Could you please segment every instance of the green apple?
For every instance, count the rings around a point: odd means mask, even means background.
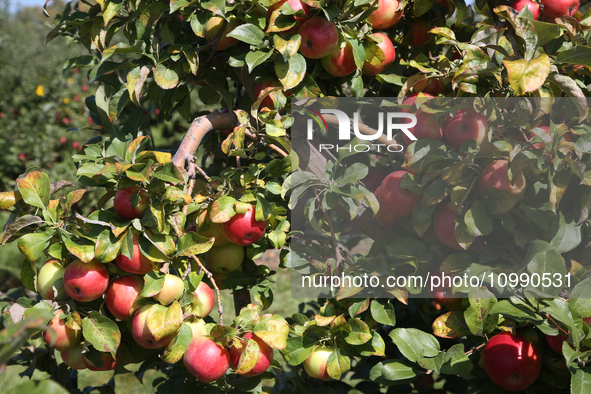
[[[63,280],[65,268],[61,265],[59,261],[55,259],[50,259],[42,266],[37,275],[37,290],[43,299],[54,300],[59,302],[66,301],[69,297],[64,288],[63,284]]]
[[[200,232],[200,234],[206,237],[214,237],[215,239],[214,246],[222,246],[228,244],[229,242],[225,235],[223,228],[220,224],[215,223],[211,223],[206,231]]]
[[[212,247],[205,255],[208,266],[214,273],[228,273],[237,270],[241,265],[245,254],[244,247],[233,243],[229,243],[223,246]]]
[[[315,348],[308,358],[304,361],[303,365],[305,370],[309,376],[326,381],[331,379],[327,371],[327,365],[329,356],[333,353],[335,349],[329,346],[316,346]]]
[[[174,301],[180,299],[184,292],[184,284],[182,279],[176,275],[166,274],[165,277],[163,286],[161,292],[153,297],[157,300],[163,305],[168,305]]]

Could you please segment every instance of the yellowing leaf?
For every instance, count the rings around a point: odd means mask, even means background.
[[[550,58],[546,54],[542,54],[538,58],[528,61],[524,59],[520,59],[515,61],[504,60],[503,62],[508,72],[510,84],[516,95],[520,96],[526,93],[535,91],[543,85],[550,72],[551,64]]]

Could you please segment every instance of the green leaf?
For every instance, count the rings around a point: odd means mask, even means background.
[[[252,73],[252,70],[267,60],[273,55],[273,51],[267,51],[269,52],[261,51],[254,51],[248,53],[245,58],[246,63],[248,67],[249,73]]]
[[[192,339],[193,334],[191,328],[187,325],[183,323],[178,333],[171,341],[166,348],[162,356],[162,360],[170,364],[174,364],[180,361]]]
[[[553,237],[550,243],[561,253],[566,253],[576,248],[582,241],[581,226],[576,224],[575,220],[569,220],[568,224],[565,217],[562,212],[558,212],[554,219],[552,226],[552,233]]]
[[[183,256],[193,256],[198,254],[202,254],[206,252],[211,249],[215,240],[214,238],[208,238],[200,235],[194,232],[189,232],[185,234],[178,240],[176,257]]]
[[[464,318],[467,325],[473,335],[482,336],[491,332],[497,327],[498,320],[498,316],[489,316],[488,312],[497,301],[493,294],[485,288],[470,288],[470,305],[464,313]]]
[[[485,203],[481,201],[476,201],[472,206],[466,213],[464,217],[464,220],[470,235],[475,237],[480,236],[485,236],[491,233],[493,229],[493,222],[491,217],[489,214]]]
[[[413,379],[417,375],[414,371],[414,367],[405,362],[388,360],[387,360],[377,364],[371,369],[369,377],[373,381],[379,384],[387,385],[391,385],[391,382]]]
[[[395,327],[396,323],[395,309],[392,303],[387,303],[383,304],[376,300],[375,299],[371,301],[370,311],[373,318],[376,322],[386,325],[391,325]]]
[[[91,311],[82,321],[82,330],[84,339],[90,343],[93,347],[99,351],[112,353],[111,354],[115,357],[121,341],[121,335],[118,325],[108,318],[95,311]]]
[[[122,244],[123,237],[118,239],[113,235],[111,231],[107,229],[102,232],[97,239],[94,252],[94,258],[99,261],[105,263],[115,260],[118,254]]]
[[[294,366],[298,365],[302,363],[307,359],[314,349],[316,342],[312,338],[308,337],[291,337],[287,339],[286,348],[282,353],[285,359],[290,365]]]
[[[224,223],[230,220],[234,216],[236,212],[235,208],[235,204],[236,200],[233,198],[228,196],[224,196],[214,202],[211,207],[210,219],[212,223]]]
[[[64,244],[70,253],[78,258],[85,263],[88,263],[94,259],[95,247],[95,243],[87,239],[83,238],[76,238],[75,241],[65,236],[64,235],[63,240]]]
[[[22,265],[20,279],[25,288],[33,292],[37,292],[36,285],[36,265],[27,260],[25,260]],[[54,281],[54,286],[59,288],[60,285]],[[63,279],[61,279],[61,280],[63,284]]]
[[[570,64],[577,65],[582,65],[591,67],[591,47],[582,45],[578,45],[573,48],[558,52],[556,59],[556,63]],[[552,26],[556,26],[556,29],[559,30],[559,26],[552,24]]]
[[[581,316],[586,317],[591,317],[591,278],[587,278],[576,285],[572,290],[569,299],[569,303],[573,309],[577,311]]]
[[[465,353],[464,344],[456,344],[446,351],[445,356],[445,362],[441,368],[441,373],[444,374],[464,376],[469,375],[473,368],[473,364]]]
[[[277,56],[275,60],[275,70],[277,77],[282,84],[285,92],[297,86],[303,80],[306,75],[306,60],[301,54],[297,53],[286,60],[281,56]]]
[[[45,249],[49,246],[49,242],[53,235],[54,234],[42,233],[30,233],[22,236],[18,241],[18,247],[21,253],[25,255],[29,261],[34,262],[39,258]]]
[[[257,46],[261,44],[266,34],[258,27],[252,24],[242,24],[231,31],[226,37],[231,37],[249,44]]]
[[[162,64],[158,64],[153,70],[154,76],[156,82],[161,88],[166,90],[175,88],[178,85],[179,79],[177,72],[167,67]]]
[[[181,328],[182,322],[182,317],[183,313],[180,305],[178,301],[174,300],[172,304],[168,307],[156,304],[152,305],[146,316],[146,322],[149,332],[153,335],[155,340],[158,341],[164,337],[175,333]]]
[[[49,379],[43,380],[30,380],[15,386],[9,391],[5,394],[20,394],[24,393],[31,394],[67,394],[70,392],[53,380]]]
[[[528,61],[524,59],[514,60],[516,61],[502,60],[507,70],[509,78],[509,82],[514,91],[517,96],[521,96],[528,92],[533,92],[537,90],[543,85],[550,73],[551,67],[551,59],[545,54],[541,54],[538,58]]]
[[[334,350],[329,356],[327,360],[327,366],[326,368],[328,375],[334,379],[340,379],[343,373],[347,372],[350,368],[350,358],[347,356],[342,354],[341,350],[338,348],[334,348]]]
[[[18,188],[24,202],[35,207],[43,209],[49,204],[50,192],[50,185],[49,176],[45,173],[37,171],[28,173],[25,177],[17,179]]]
[[[358,319],[354,319],[350,318],[348,322],[351,328],[351,331],[347,333],[344,339],[348,344],[353,345],[361,345],[367,342],[372,339],[372,335],[369,328],[366,323]]]
[[[543,318],[527,305],[517,303],[514,299],[510,300],[502,300],[495,304],[489,311],[489,315],[500,314],[508,318],[521,322],[530,322],[537,325],[541,324],[543,322]]]
[[[561,278],[564,278],[567,271],[564,259],[560,253],[555,247],[544,241],[536,240],[530,244],[526,255],[523,260],[523,264],[527,264],[527,270],[531,277],[532,273],[540,277],[540,281],[530,281],[530,285],[524,289],[526,293],[534,296],[534,298],[553,297],[557,296],[563,288],[559,287],[549,286],[548,282],[555,274],[559,274]],[[532,285],[536,282],[537,286]]]
[[[396,328],[389,334],[401,353],[411,362],[415,362],[421,358],[426,357],[434,357],[438,355],[440,350],[439,344],[436,338],[432,335],[414,328]]]
[[[343,185],[348,184],[358,184],[359,181],[367,176],[369,168],[365,164],[361,163],[354,163],[346,168],[343,175],[336,180],[338,183]]]
[[[144,275],[144,284],[143,289],[139,296],[143,297],[148,298],[160,293],[164,284],[165,274],[161,272],[157,271],[151,271]]]
[[[583,369],[577,369],[571,370],[572,375],[571,384],[571,394],[585,394],[591,392],[591,368],[588,367]]]

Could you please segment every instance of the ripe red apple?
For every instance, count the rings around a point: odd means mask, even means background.
[[[266,221],[257,221],[255,218],[255,207],[251,206],[245,214],[235,214],[228,222],[224,223],[224,231],[229,241],[239,245],[246,246],[254,243],[261,239],[264,235],[266,227]]]
[[[218,51],[222,51],[228,49],[239,42],[234,38],[226,36],[238,26],[242,23],[238,19],[234,17],[230,17],[227,24],[225,29],[220,38],[215,48]],[[224,23],[224,19],[220,17],[214,16],[208,20],[204,27],[203,33],[208,42],[212,41],[217,35]]]
[[[525,191],[526,179],[522,172],[517,175],[514,174],[514,182],[512,185],[508,176],[508,160],[496,160],[487,165],[480,174],[479,185],[481,191],[491,188],[495,188],[499,190],[509,192],[514,197],[501,201],[495,201],[495,205],[496,209],[494,214],[503,214],[511,210],[514,206],[522,197]]]
[[[366,43],[365,49],[366,55],[366,60],[363,65],[362,72],[365,75],[375,76],[379,74],[389,67],[394,62],[396,55],[395,49],[391,41],[387,35],[381,32],[377,32],[372,35],[378,40],[377,45],[383,52],[385,59],[378,64],[373,64],[380,60],[372,56],[371,47],[374,43]]]
[[[417,125],[408,130],[418,139],[426,139],[441,140],[443,137],[443,127],[440,121],[436,121],[435,115],[420,111],[419,111],[414,113],[417,119]],[[416,141],[411,140],[407,135],[403,133],[402,137],[405,143],[408,145]]]
[[[402,177],[406,174],[411,174],[406,171],[395,171],[388,175],[382,182],[380,186],[380,191],[379,198],[380,204],[385,206],[389,210],[397,217],[403,217],[412,215],[412,211],[417,202],[421,199],[421,196],[406,189],[399,188],[399,184]]]
[[[385,176],[383,172],[378,168],[370,166],[368,168],[368,173],[361,181],[369,190],[373,191],[377,189],[381,184]]]
[[[302,24],[297,32],[301,37],[301,44],[299,50],[304,57],[312,59],[320,59],[331,53],[337,46],[339,42],[339,34],[335,25],[323,17],[313,17]]]
[[[68,350],[62,351],[60,352],[63,362],[71,368],[76,370],[87,369],[87,367],[84,361],[82,353],[83,347],[83,343],[81,342]]]
[[[417,83],[413,86],[413,90],[418,93],[428,94],[433,96],[437,96],[445,91],[445,87],[439,79],[435,78],[425,78]]]
[[[308,375],[315,378],[327,381],[332,379],[329,375],[327,371],[327,364],[330,354],[334,352],[335,348],[328,346],[316,346],[313,351],[308,358],[304,361],[303,366]]]
[[[54,316],[50,322],[47,329],[43,333],[43,339],[45,343],[59,351],[65,351],[72,348],[81,342],[82,338],[82,329],[74,329],[66,325],[66,319],[62,317],[62,310],[57,310]]]
[[[330,74],[337,77],[344,77],[354,72],[357,68],[355,63],[352,46],[347,40],[341,40],[335,49],[326,56],[321,59],[320,61],[325,70]]]
[[[423,19],[416,19],[411,22],[410,27],[409,44],[414,47],[420,47],[426,45],[430,40],[432,35],[428,32],[432,29],[431,23],[427,20]]]
[[[213,309],[214,305],[214,295],[212,290],[207,284],[202,281],[199,284],[197,288],[193,294],[193,300],[187,308],[187,312],[191,313],[199,317],[205,317],[210,314]]]
[[[580,0],[541,0],[542,12],[547,19],[553,22],[557,18],[564,16],[572,16],[578,11],[580,4]]]
[[[162,288],[160,292],[153,297],[163,305],[168,305],[174,301],[180,299],[183,294],[185,289],[183,280],[178,276],[170,274],[166,274],[164,279],[164,283]]]
[[[83,302],[87,302],[95,300],[101,297],[106,290],[109,282],[109,273],[106,265],[94,259],[90,263],[85,263],[80,260],[75,260],[67,266],[64,272],[64,287],[67,293],[75,300]]]
[[[535,20],[539,20],[540,9],[540,5],[537,3],[531,0],[515,0],[511,3],[511,7],[518,11],[520,11],[524,8],[528,8],[532,13]]]
[[[226,245],[217,247],[213,247],[204,255],[208,266],[212,272],[221,273],[228,273],[234,271],[241,266],[245,254],[243,246],[233,243],[229,243]]]
[[[559,334],[555,336],[545,335],[546,340],[548,344],[556,353],[561,354],[562,354],[562,346],[564,342],[568,339],[568,337],[559,333]]]
[[[253,340],[258,344],[260,353],[259,353],[257,362],[254,367],[249,371],[240,375],[250,377],[259,375],[266,371],[270,366],[273,360],[273,349],[265,343],[262,339],[250,332],[245,334],[243,338],[247,340]],[[245,349],[246,344],[244,340],[241,340],[243,347],[239,349],[233,346],[231,347],[229,352],[230,358],[230,364],[233,369],[237,369],[240,363],[240,358]]]
[[[378,0],[378,8],[374,11],[370,15],[367,20],[371,25],[373,29],[377,29],[381,30],[386,29],[394,25],[399,22],[403,15],[403,8],[398,12],[399,4],[399,0]],[[373,5],[376,2],[375,1],[371,4]]]
[[[65,269],[57,259],[50,259],[41,267],[37,275],[37,289],[42,298],[48,300],[54,300],[59,302],[66,301],[69,297],[64,288],[63,279]]]
[[[455,233],[456,222],[454,220],[457,214],[451,207],[451,202],[442,204],[438,209],[434,221],[434,228],[437,238],[445,245],[456,250],[463,250],[463,249],[458,242]]]
[[[142,297],[139,296],[143,288],[144,282],[142,277],[131,275],[127,275],[113,280],[109,285],[104,295],[105,303],[110,312],[117,318],[121,320],[126,320],[131,318],[138,307]]]
[[[483,115],[474,111],[470,111],[462,110],[447,122],[444,128],[444,135],[447,142],[452,146],[458,148],[462,145],[464,141],[471,140],[475,140],[478,145],[484,140],[489,129],[487,118]]]
[[[132,259],[120,254],[116,259],[117,266],[122,270],[126,272],[134,274],[143,275],[153,270],[152,262],[145,256],[141,253],[139,245],[139,236],[136,234],[134,234],[132,240],[133,244],[133,248]]]
[[[482,364],[487,374],[494,383],[507,390],[512,391],[519,391],[524,389],[531,385],[537,378],[541,369],[541,359],[538,350],[519,333],[513,335],[508,332],[502,332],[492,337],[487,343],[482,353]]]
[[[414,93],[410,95],[403,100],[402,105],[405,105],[414,106],[418,98],[424,101],[429,98],[433,98],[434,96],[430,94],[422,92],[418,93]]]
[[[384,227],[391,227],[395,225],[399,218],[394,212],[393,210],[389,209],[389,207],[382,203],[380,199],[380,191],[381,187],[379,187],[373,192],[380,204],[380,207],[377,214],[375,216],[376,220]]]
[[[132,318],[131,329],[132,335],[134,339],[140,346],[151,349],[161,348],[168,345],[175,334],[168,335],[158,340],[156,340],[150,331],[146,320],[149,313],[155,310],[165,308],[164,306],[156,304],[146,304],[136,311]]]
[[[294,16],[296,22],[295,26],[286,31],[285,33],[290,34],[296,34],[301,24],[307,20],[309,16],[310,11],[310,7],[306,4],[299,0],[281,0],[269,7],[267,15],[267,22],[269,23],[271,16],[275,11],[279,9],[288,1],[290,7],[296,12],[302,10],[305,16]]]
[[[208,337],[198,337],[190,343],[184,355],[184,364],[188,371],[198,380],[203,383],[211,383],[221,378],[229,368],[230,357],[228,352],[225,348],[218,344]]]
[[[215,223],[210,223],[209,228],[205,231],[200,231],[200,234],[206,237],[215,237],[214,246],[222,246],[228,244],[229,240],[227,239],[223,229],[222,225]]]
[[[589,325],[591,325],[591,317],[585,317],[587,318],[583,318],[582,320]]]
[[[120,358],[120,352],[117,352],[116,359],[114,359],[110,353],[104,352],[100,352],[100,358],[102,362],[102,366],[97,366],[83,354],[83,360],[87,368],[92,371],[106,371],[113,370],[116,366]]]
[[[114,198],[113,206],[116,214],[123,220],[132,220],[138,218],[142,218],[149,205],[149,195],[145,190],[137,187],[131,187],[123,189],[117,191]],[[131,200],[132,196],[139,196],[139,202],[134,205]]]

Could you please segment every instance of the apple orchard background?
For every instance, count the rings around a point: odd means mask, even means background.
[[[23,8],[11,14],[9,2],[0,0],[0,221],[3,225],[0,250],[0,389],[1,393],[124,392],[168,393],[199,392],[501,393],[511,391],[554,393],[591,393],[591,370],[586,365],[591,355],[589,253],[590,158],[591,142],[587,103],[591,73],[591,3],[565,0],[543,1],[542,12],[510,9],[529,1],[465,0],[379,1],[392,12],[385,18],[370,0],[289,2],[282,6],[275,1],[89,1],[51,4],[44,17],[40,9]],[[511,106],[482,116],[505,120],[505,127],[491,127],[477,140],[457,143],[443,128],[413,144],[396,137],[410,154],[303,158],[292,153],[290,100],[323,97],[410,97],[407,110],[437,116],[440,127],[457,114],[434,109],[429,96],[514,98]],[[437,291],[428,298],[408,297],[415,289],[393,289],[387,298],[360,298],[356,288],[344,288],[328,299],[291,299],[290,270],[316,275],[381,271],[380,275],[422,270],[428,263],[461,274],[488,263],[530,274],[556,270],[573,275],[573,288],[542,299],[518,290],[512,298],[497,298],[487,287],[445,297]],[[89,304],[69,298],[42,301],[40,268],[51,257],[66,267],[78,260],[107,267],[111,281],[130,276],[117,265],[122,256],[133,256],[133,234],[141,233],[138,250],[155,268],[145,275],[140,302],[155,305],[147,335],[173,338],[161,349],[146,349],[134,341],[132,321],[116,318],[101,295]],[[245,256],[236,271],[210,278],[212,230],[250,211],[265,229],[263,237],[244,247]],[[201,337],[192,331],[204,328],[216,347],[235,350],[254,332],[262,341],[247,340],[243,357],[214,382],[197,381],[187,368],[186,350]],[[46,343],[48,324],[59,308],[70,330],[78,330],[87,360],[74,370],[63,362],[63,353]],[[339,59],[307,53],[297,27],[313,18],[333,27],[319,35],[338,37],[345,54]],[[523,177],[525,186],[512,196],[488,194],[476,184],[485,167],[505,159],[513,179]],[[410,211],[388,219],[377,188],[388,173],[407,171],[394,187],[415,201]],[[124,221],[112,206],[116,191],[135,186],[146,188],[151,203],[143,217]],[[290,228],[290,210],[297,201],[316,237],[296,259],[287,246],[310,235]],[[191,301],[200,280],[215,290],[216,302],[209,316],[196,316]],[[571,98],[573,104],[556,113],[521,102],[517,98]],[[164,301],[165,272],[185,281],[174,301]],[[447,208],[456,242],[437,234],[436,216]],[[273,354],[273,363],[264,373],[246,377],[267,350]],[[91,371],[86,364],[96,365],[114,355],[118,361],[107,371]],[[352,221],[363,231],[352,235],[336,231]],[[310,175],[298,184],[289,174],[298,167]],[[395,58],[380,46],[384,36],[393,43]],[[516,354],[519,347],[528,356],[520,363]],[[226,27],[235,29],[229,38],[222,35]],[[379,16],[392,22],[379,27]],[[355,173],[341,170],[355,163]],[[387,257],[397,262],[384,268]],[[475,99],[473,109],[484,112]]]

